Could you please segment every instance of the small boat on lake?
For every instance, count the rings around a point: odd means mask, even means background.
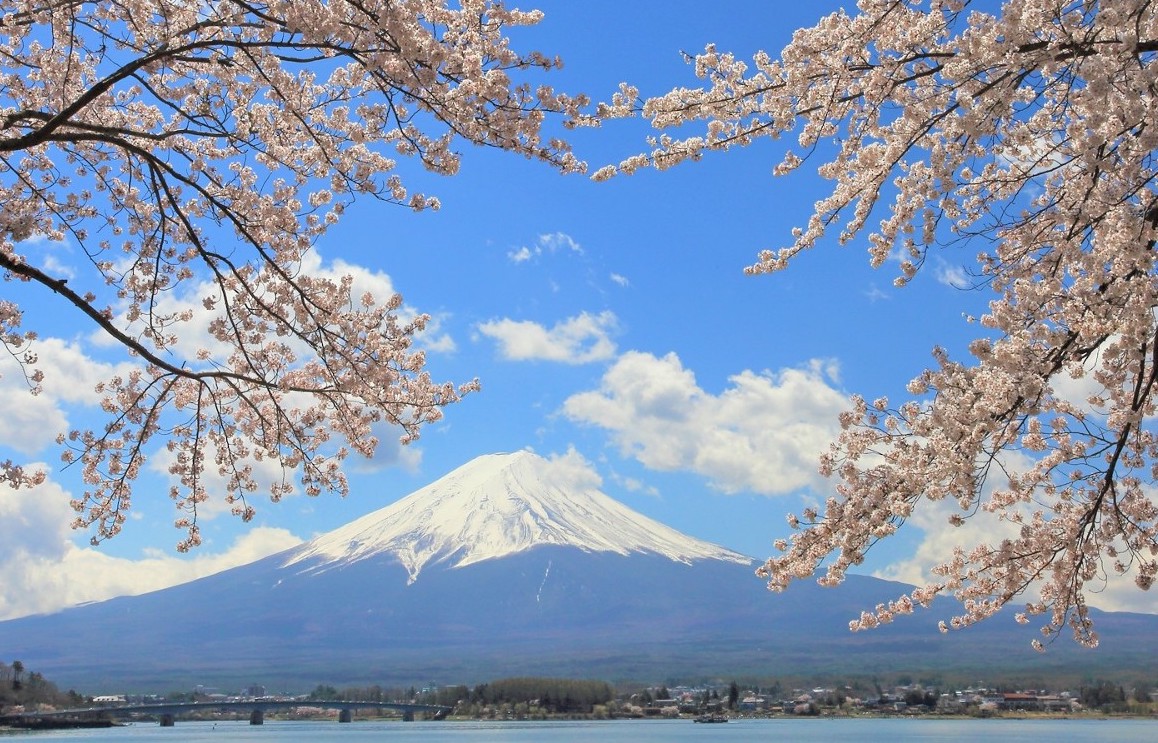
[[[693,721],[697,723],[724,723],[728,722],[728,718],[724,715],[720,714],[703,714],[694,718]]]

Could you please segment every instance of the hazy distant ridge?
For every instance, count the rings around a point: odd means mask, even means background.
[[[1158,616],[1096,613],[1102,647],[1089,652],[1062,638],[1042,655],[1029,648],[1036,631],[1003,615],[963,632],[941,635],[935,625],[956,609],[943,603],[875,631],[850,634],[847,622],[865,608],[903,593],[907,586],[855,575],[837,590],[802,582],[783,594],[767,592],[746,556],[680,534],[609,499],[563,459],[549,461],[527,452],[480,457],[394,504],[278,555],[166,590],[0,623],[0,656],[19,659],[61,684],[89,692],[167,691],[199,684],[242,686],[256,682],[289,689],[308,689],[319,683],[475,683],[504,676],[545,675],[653,681],[794,674],[874,675],[892,670],[940,674],[956,669],[974,680],[1000,672],[1020,678],[1048,676],[1060,670],[1092,674],[1151,667],[1158,654]]]

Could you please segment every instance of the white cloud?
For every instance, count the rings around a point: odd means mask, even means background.
[[[1004,539],[1017,539],[1020,531],[1019,526],[994,514],[978,508],[969,513],[960,527],[949,524],[950,515],[963,515],[957,502],[951,498],[940,501],[922,501],[905,522],[903,529],[911,534],[920,531],[919,543],[910,555],[874,572],[873,576],[914,585],[924,585],[944,580],[931,572],[931,568],[952,560],[955,547],[969,552],[978,544],[998,544]],[[1090,605],[1108,611],[1133,611],[1154,613],[1154,595],[1137,589],[1132,575],[1122,576],[1110,574],[1087,584],[1086,597]],[[1032,465],[1027,458],[1017,453],[1007,452],[1003,460],[1003,470],[1014,472],[1026,470]],[[985,484],[982,497],[988,500],[995,489],[1008,485],[1003,478],[991,477]],[[1032,586],[1022,598],[1013,600],[1009,606],[1021,610],[1027,601],[1038,599],[1037,588]],[[1028,506],[1025,510],[1026,517],[1030,512]]]
[[[422,333],[415,338],[414,346],[421,349],[429,354],[453,354],[457,349],[457,344],[453,337],[450,333],[443,330],[443,321],[450,316],[446,314],[431,314]],[[404,308],[403,312],[407,320],[411,319],[416,313],[412,308]]]
[[[386,423],[381,422],[371,425],[371,432],[379,441],[372,458],[366,458],[356,453],[351,453],[346,460],[349,470],[363,474],[379,472],[391,467],[399,467],[409,472],[417,472],[422,462],[422,449],[416,444],[403,445],[399,439],[399,428]]]
[[[630,282],[628,278],[620,274],[616,273],[611,273],[610,278],[612,282],[622,287],[626,288],[630,286]]]
[[[517,264],[522,263],[546,254],[554,254],[562,252],[572,253],[583,255],[584,251],[581,245],[570,236],[562,232],[556,232],[538,235],[535,243],[528,246],[524,245],[507,252],[508,259]]]
[[[28,350],[38,357],[26,370],[38,369],[44,373],[40,394],[31,395],[24,371],[11,355],[0,353],[0,394],[5,401],[4,415],[0,417],[0,443],[28,456],[36,455],[53,442],[58,434],[68,432],[70,425],[66,410],[67,404],[98,405],[101,397],[95,390],[96,385],[116,374],[126,374],[130,368],[129,364],[113,365],[100,362],[86,355],[79,345],[56,338],[41,338],[30,344]]]
[[[562,232],[554,232],[556,233],[543,234],[539,235],[538,240],[539,247],[546,252],[554,253],[563,251],[570,252],[582,255],[584,251],[580,244],[568,235]]]
[[[613,473],[612,478],[615,483],[629,492],[640,493],[650,496],[656,497],[660,497],[660,491],[654,486],[649,485],[636,478],[621,475],[617,473]]]
[[[1068,369],[1064,369],[1049,380],[1055,397],[1071,404],[1088,415],[1105,416],[1105,407],[1095,407],[1088,401],[1094,397],[1108,397],[1108,390],[1091,373],[1095,366],[1093,359],[1086,366],[1085,373],[1079,377],[1075,377]],[[1095,358],[1099,355],[1095,352]]]
[[[220,314],[224,305],[219,301],[216,310],[207,310],[202,303],[205,297],[219,297],[219,288],[207,280],[183,284],[181,290],[160,294],[155,310],[163,316],[189,312],[192,318],[176,329],[176,341],[171,350],[172,357],[193,367],[208,363],[195,361],[201,348],[207,350],[213,359],[224,359],[231,350],[210,334],[210,325]],[[391,278],[386,273],[336,259],[326,263],[316,249],[303,256],[300,273],[339,282],[346,276],[352,277],[351,296],[356,303],[364,293],[371,294],[380,305],[396,293]],[[23,431],[28,425],[28,419],[53,422],[31,430],[44,430],[48,442],[64,428],[65,413],[58,409],[39,410],[35,401],[49,399],[42,395],[27,406],[11,411],[6,421],[0,421],[0,443],[33,441]],[[59,363],[74,376],[85,375],[83,383],[62,374],[66,390],[91,390],[96,383],[112,375],[114,367],[92,364],[75,348],[67,347],[73,354]],[[279,462],[271,457],[259,462],[249,457],[245,463],[254,468],[259,493],[267,493],[269,483],[296,479],[294,472],[284,472]],[[431,317],[415,346],[434,352],[453,352],[455,347],[454,339],[440,328],[440,317]],[[150,453],[149,469],[167,477],[170,484],[179,484],[179,477],[168,474],[175,455],[161,446]],[[378,469],[387,461],[412,462],[417,453],[399,453],[396,446],[386,443],[386,450],[372,460],[362,460],[359,465]],[[220,498],[212,498],[199,506],[198,518],[208,519],[229,511],[229,505]],[[210,464],[205,475],[206,489],[211,493],[223,493],[225,481]],[[383,442],[396,442],[401,430],[381,427],[375,432]],[[420,313],[412,307],[403,305],[397,312],[402,323],[408,322]],[[96,331],[88,338],[96,346],[115,344],[103,332]],[[299,358],[313,357],[303,344],[297,343]],[[215,448],[208,445],[209,462],[214,462]],[[46,392],[52,392],[46,379]]]
[[[46,336],[36,340],[27,349],[38,356],[27,370],[38,369],[44,373],[40,394],[31,394],[24,370],[10,354],[0,354],[0,393],[5,401],[4,415],[0,417],[0,449],[0,459],[15,455],[20,459],[44,456],[47,449],[55,451],[55,437],[74,428],[100,427],[105,423],[99,410],[100,396],[94,388],[115,375],[126,376],[135,365],[127,361],[111,365],[89,354],[103,348],[113,348],[105,356],[122,351],[103,331],[93,330],[73,341]],[[208,348],[221,356],[221,349],[207,329],[215,314],[202,307],[202,298],[212,293],[211,283],[189,283],[178,292],[163,292],[158,299],[158,312],[170,314],[192,309],[194,318],[179,328],[173,358],[195,359],[198,348]],[[303,272],[336,280],[345,275],[353,276],[353,297],[369,292],[384,302],[395,292],[389,275],[338,260],[325,264],[316,251],[309,252],[303,264]],[[416,448],[401,448],[398,443],[399,430],[385,425],[375,428],[383,446],[371,461],[352,455],[350,467],[364,472],[395,464],[414,468],[422,455]],[[276,459],[250,460],[245,463],[254,467],[259,487],[250,504],[259,507],[267,501],[268,484],[286,477],[296,481],[298,472],[284,472]],[[205,475],[206,488],[214,497],[199,506],[199,517],[203,522],[230,510],[222,498],[224,479],[212,470],[215,452],[209,447],[210,472]],[[148,471],[161,473],[173,485],[180,481],[167,471],[175,456],[156,440],[148,452]],[[453,338],[439,329],[438,318],[432,318],[418,344],[446,352],[454,348]],[[158,492],[156,499],[144,497],[150,486],[143,477],[136,485],[140,503],[176,515],[170,501]],[[100,552],[82,551],[72,554],[71,559],[100,559]],[[55,515],[65,525],[75,516],[68,508]],[[418,314],[413,308],[403,307],[399,313],[405,321]],[[140,509],[133,509],[133,517],[140,517]],[[10,540],[0,540],[5,548]],[[65,543],[63,536],[57,546]]]
[[[1072,170],[1075,159],[1062,142],[1059,134],[1055,132],[1048,137],[1039,137],[1026,143],[1019,139],[1006,143],[996,151],[997,160],[1005,165],[1019,177],[1027,175],[1036,178],[1060,170]]]
[[[272,486],[287,483],[292,487],[296,484],[298,472],[284,467],[277,457],[256,458],[251,456],[241,459],[228,455],[219,456],[218,446],[211,440],[205,438],[202,449],[206,468],[201,475],[201,484],[210,497],[197,505],[197,519],[200,524],[229,513],[233,506],[224,500],[226,495],[231,492],[228,488],[228,474],[222,475],[218,470],[218,462],[233,462],[239,467],[250,467],[250,475],[256,484],[256,489],[246,495],[246,502],[260,512],[262,505],[269,503],[268,496]],[[149,469],[164,478],[169,486],[177,487],[183,492],[187,491],[182,482],[183,474],[172,474],[169,470],[177,462],[177,453],[161,445],[150,457],[147,465]],[[157,497],[150,500],[150,505],[159,505],[166,502],[165,498]],[[173,501],[168,501],[173,517],[178,517]],[[139,481],[136,486],[137,491],[144,488]]]
[[[577,491],[593,489],[599,489],[602,485],[602,479],[590,463],[571,446],[566,453],[562,455],[555,454],[548,456],[548,468],[552,474],[550,479],[554,482],[564,483],[572,489]]]
[[[980,510],[974,513],[959,527],[952,527],[947,520],[951,514],[960,512],[955,503],[944,502],[923,503],[906,522],[906,527],[916,527],[923,532],[919,545],[910,557],[895,562],[886,568],[872,572],[876,577],[903,582],[912,585],[925,585],[942,579],[930,573],[931,568],[951,559],[953,546],[964,546],[967,550],[980,543],[998,543],[1004,537],[1015,538],[1018,532],[1012,525]],[[1126,611],[1155,613],[1154,594],[1136,588],[1132,575],[1122,576],[1107,574],[1102,579],[1090,582],[1086,588],[1086,599],[1090,605],[1108,611]],[[1037,600],[1037,591],[1032,588],[1020,599],[1014,599],[1009,606],[1020,610],[1028,600]]]
[[[72,279],[76,277],[75,267],[69,263],[65,262],[64,258],[72,259],[74,253],[72,247],[67,241],[54,240],[42,234],[17,243],[16,249],[28,259],[29,263],[36,265],[50,275],[58,279]]]
[[[1105,576],[1105,583],[1087,583],[1087,601],[1090,605],[1106,611],[1122,611],[1154,614],[1156,610],[1153,591],[1143,591],[1134,583],[1134,574],[1122,575],[1111,573]]]
[[[973,287],[973,283],[966,273],[963,267],[959,266],[954,266],[941,262],[935,267],[934,276],[939,283],[958,289],[968,289]]]
[[[35,488],[16,491],[0,485],[0,573],[5,577],[0,583],[0,620],[53,611],[80,603],[103,600],[121,595],[136,595],[179,584],[262,558],[299,544],[301,540],[284,529],[257,527],[246,532],[223,552],[211,553],[203,550],[188,557],[156,553],[139,560],[112,557],[94,548],[78,548],[71,540],[72,532],[68,525],[74,515],[68,504],[69,495],[55,483],[48,482]]]
[[[525,246],[518,247],[518,249],[508,252],[508,258],[515,263],[521,263],[530,260],[535,255],[529,247]]]
[[[806,368],[759,373],[744,371],[729,378],[731,386],[716,396],[702,389],[674,353],[658,358],[648,353],[630,352],[620,357],[604,376],[599,390],[573,395],[564,402],[564,412],[570,419],[608,429],[620,450],[651,469],[692,471],[707,477],[715,488],[728,493],[745,490],[770,495],[787,494],[804,488],[827,489],[826,483],[817,473],[818,457],[838,432],[838,414],[849,406],[845,395],[830,384],[836,382],[836,367],[815,361]]]
[[[558,323],[550,329],[532,321],[517,321],[509,319],[494,320],[477,325],[479,333],[497,340],[503,358],[517,361],[542,360],[573,364],[580,364],[609,359],[615,354],[616,346],[609,336],[617,328],[617,319],[613,312],[605,311],[595,315],[586,312]]]
[[[371,433],[378,441],[373,457],[367,458],[355,451],[350,451],[343,463],[347,471],[368,474],[396,467],[412,472],[416,472],[422,461],[422,451],[417,445],[403,445],[400,439],[402,428],[382,421],[371,425]],[[256,487],[246,495],[247,504],[254,507],[258,513],[270,505],[269,495],[273,486],[289,485],[292,489],[286,497],[292,497],[299,492],[300,469],[286,469],[278,457],[266,456],[260,459],[250,456],[238,463],[249,468]],[[202,486],[210,497],[196,507],[198,521],[203,523],[231,512],[232,505],[226,502],[225,496],[228,492],[228,474],[222,475],[218,470],[217,461],[232,462],[235,458],[228,456],[219,457],[217,444],[207,439],[202,447],[206,466],[202,476]],[[149,458],[148,469],[166,479],[167,485],[180,487],[183,475],[170,473],[170,469],[177,460],[177,454],[160,446]],[[286,399],[286,407],[303,407],[306,401],[296,402],[291,394]],[[150,500],[150,505],[166,503],[164,497]]]
[[[961,526],[952,526],[948,519],[955,514],[961,516],[961,510],[956,500],[946,499],[941,501],[922,500],[906,520],[903,529],[911,535],[916,531],[922,532],[919,544],[908,557],[895,561],[887,567],[874,572],[874,576],[915,585],[923,585],[935,581],[936,577],[931,572],[932,568],[952,559],[954,547],[970,549],[975,545],[1010,538],[1016,538],[1018,529],[1010,523],[1001,520],[994,514],[978,509],[970,514]]]
[[[192,318],[175,329],[178,338],[169,352],[193,366],[197,365],[198,352],[202,349],[209,350],[213,358],[221,358],[231,350],[219,343],[209,331],[210,324],[220,315],[224,306],[218,286],[207,278],[203,281],[190,281],[182,284],[179,291],[165,292],[158,297],[154,310],[160,315],[173,315],[188,311]],[[371,294],[379,305],[384,304],[397,292],[388,274],[339,259],[325,262],[317,249],[305,253],[297,273],[317,279],[327,279],[338,283],[346,276],[352,277],[351,292],[352,301],[358,303],[364,294]],[[440,329],[440,317],[432,316],[423,333],[416,338],[416,345],[430,351],[454,351],[454,340]],[[404,304],[396,313],[402,323],[408,322],[421,313],[416,308]],[[91,337],[92,343],[105,346],[114,346],[118,343],[101,331],[95,331]],[[206,310],[203,303],[207,297],[217,302],[217,309]],[[307,355],[304,345],[299,345],[296,349],[303,357]],[[137,332],[142,321],[129,327],[130,332]]]

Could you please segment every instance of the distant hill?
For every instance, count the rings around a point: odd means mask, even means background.
[[[64,685],[83,690],[166,691],[201,684],[225,686],[258,682],[274,688],[304,689],[319,683],[448,684],[524,675],[653,680],[747,676],[856,675],[952,670],[989,679],[999,672],[1030,677],[1063,671],[1089,673],[1151,670],[1158,653],[1158,615],[1100,613],[1096,619],[1104,643],[1094,652],[1062,638],[1041,655],[1029,648],[1035,631],[1002,616],[964,632],[941,635],[935,623],[954,611],[950,603],[871,632],[849,633],[847,620],[906,587],[856,575],[836,590],[803,583],[780,595],[766,592],[747,557],[684,535],[632,511],[590,487],[575,486],[555,464],[527,452],[481,457],[394,504],[282,554],[169,589],[0,623],[0,656],[18,657]]]

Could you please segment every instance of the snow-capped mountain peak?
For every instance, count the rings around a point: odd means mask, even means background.
[[[571,455],[548,460],[526,450],[514,453],[483,455],[401,500],[321,536],[294,550],[285,565],[309,562],[312,570],[323,570],[378,555],[393,554],[406,569],[412,583],[426,565],[446,561],[456,568],[546,545],[572,546],[588,552],[654,553],[682,563],[710,559],[748,564],[752,559],[713,544],[696,540],[634,511],[598,491],[598,478],[578,456]]]

